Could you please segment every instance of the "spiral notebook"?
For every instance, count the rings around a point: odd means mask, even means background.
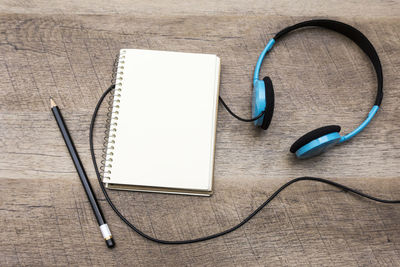
[[[113,189],[169,193],[199,195],[212,195],[214,160],[214,154],[219,88],[220,60],[216,55],[146,50],[132,49],[121,49],[119,55],[114,96],[111,102],[112,114],[109,124],[108,142],[106,144],[103,181],[107,188]]]

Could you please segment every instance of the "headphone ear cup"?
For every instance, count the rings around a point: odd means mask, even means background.
[[[263,78],[263,79],[265,86],[265,96],[266,94],[265,101],[266,101],[265,106],[265,114],[264,114],[262,123],[261,128],[265,130],[267,130],[271,122],[273,116],[274,108],[274,102],[275,104],[274,97],[274,91],[272,82],[271,78],[267,76]]]
[[[252,118],[254,118],[258,116],[263,112],[265,111],[266,107],[266,88],[265,84],[263,80],[256,80],[254,84],[253,90],[252,103]],[[254,121],[254,125],[257,126],[261,127],[262,125],[264,116],[262,116],[262,117]]]
[[[327,148],[334,144],[338,143],[341,137],[339,133],[342,128],[338,125],[330,125],[328,126],[321,127],[309,132],[302,136],[291,145],[290,152],[292,153],[296,153],[297,157],[302,158],[307,158],[321,153]],[[327,137],[322,140],[318,139],[323,137]],[[312,144],[313,141],[316,144]],[[309,146],[311,147],[306,147],[306,145]]]

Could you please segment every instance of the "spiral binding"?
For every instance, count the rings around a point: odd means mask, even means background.
[[[111,83],[114,84],[115,82],[115,88],[110,94],[108,101],[108,110],[106,122],[106,127],[104,140],[103,145],[101,165],[100,169],[102,172],[102,176],[103,182],[107,182],[110,178],[113,159],[116,134],[117,130],[120,98],[121,98],[122,86],[123,74],[125,59],[126,50],[121,50],[119,54],[118,53],[116,57],[113,66],[113,71],[111,79]]]

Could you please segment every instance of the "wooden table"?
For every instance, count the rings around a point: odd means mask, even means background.
[[[35,0],[27,2],[0,1],[0,179],[0,266],[74,265],[137,266],[215,266],[303,265],[348,266],[400,266],[400,207],[375,203],[315,182],[302,182],[289,188],[240,230],[209,242],[179,246],[159,245],[143,239],[123,224],[106,203],[97,183],[90,158],[88,139],[89,120],[98,98],[110,83],[113,60],[120,48],[135,48],[210,53],[219,54],[222,64],[220,93],[238,114],[249,117],[252,73],[258,55],[270,37],[284,27],[310,18],[328,18],[341,20],[360,29],[376,47],[383,65],[385,95],[381,109],[370,125],[357,138],[318,157],[304,161],[295,160],[288,152],[290,145],[305,132],[327,124],[341,124],[343,133],[349,132],[364,119],[374,100],[376,83],[373,69],[366,56],[349,40],[335,33],[319,29],[296,32],[281,41],[268,56],[261,73],[273,79],[276,95],[276,110],[270,129],[266,132],[257,131],[253,125],[234,120],[220,105],[219,109],[215,167],[215,194],[209,198],[112,191],[110,195],[126,216],[142,230],[159,238],[178,239],[197,237],[225,229],[239,222],[282,184],[292,178],[307,175],[328,178],[383,198],[400,199],[400,150],[400,3],[396,1],[268,1],[177,1],[77,1],[46,1]],[[60,106],[118,246],[112,250],[106,249],[91,209],[49,107],[49,96],[53,97]],[[106,106],[98,119],[95,141],[96,153],[101,154]]]

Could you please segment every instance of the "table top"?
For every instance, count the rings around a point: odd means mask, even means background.
[[[111,210],[100,191],[90,158],[88,136],[90,118],[98,98],[110,84],[113,61],[120,48],[137,48],[218,54],[222,63],[220,93],[236,113],[250,117],[252,73],[258,56],[270,37],[283,28],[306,19],[321,18],[336,19],[355,26],[371,40],[381,59],[384,76],[384,97],[381,109],[368,127],[356,138],[314,159],[298,161],[289,152],[290,145],[303,134],[320,126],[336,124],[342,125],[342,133],[347,133],[363,121],[372,105],[376,94],[376,79],[371,63],[356,45],[341,35],[321,29],[298,31],[284,38],[268,55],[261,70],[262,76],[270,75],[275,87],[275,112],[270,128],[265,133],[255,129],[253,125],[235,120],[220,105],[218,114],[214,193],[211,198],[114,191],[110,192],[111,197],[125,215],[144,232],[165,239],[188,239],[220,231],[234,225],[244,218],[282,184],[295,177],[308,175],[331,179],[381,198],[400,199],[399,162],[400,134],[400,5],[398,1],[329,1],[251,1],[251,5],[245,1],[129,1],[55,1],[50,4],[45,1],[36,0],[27,2],[0,1],[0,175],[0,258],[3,266],[71,265],[87,266],[98,265],[167,266],[188,265],[220,266],[301,265],[352,266],[381,265],[400,266],[400,210],[398,206],[375,203],[331,187],[313,182],[301,182],[285,190],[250,222],[231,234],[207,242],[178,246],[161,245],[148,241],[131,231]],[[49,107],[49,96],[54,98],[62,110],[65,120],[99,200],[117,245],[113,250],[107,249],[100,234],[97,223]],[[106,112],[104,105],[98,119],[95,137],[95,153],[101,154]]]

